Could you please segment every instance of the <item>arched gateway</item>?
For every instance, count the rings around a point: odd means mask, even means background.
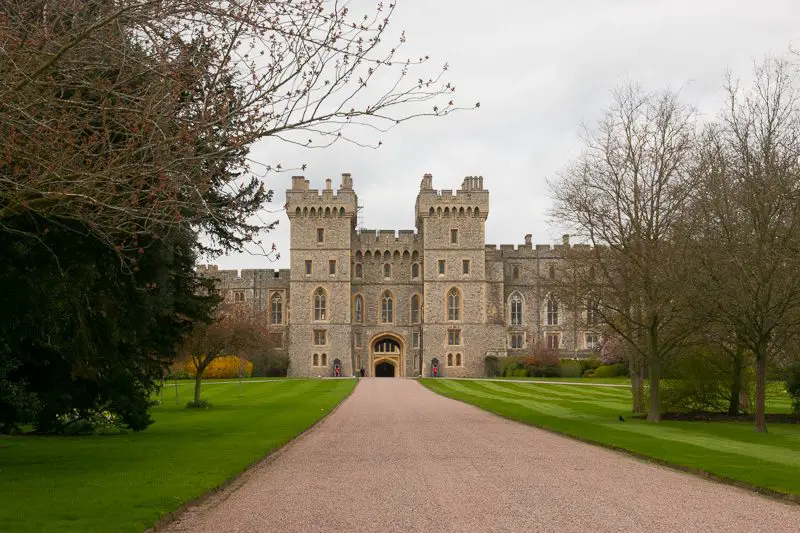
[[[370,343],[370,349],[371,365],[374,377],[401,377],[405,374],[403,370],[404,344],[403,339],[395,334],[384,334],[375,335]]]

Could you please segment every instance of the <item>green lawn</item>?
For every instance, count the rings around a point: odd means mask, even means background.
[[[662,422],[656,425],[630,418],[631,404],[630,390],[624,388],[473,380],[422,379],[421,383],[433,391],[474,405],[509,418],[593,442],[630,451],[675,465],[708,472],[720,477],[739,481],[778,492],[800,496],[800,424],[768,424],[768,434],[756,434],[752,423]],[[788,412],[790,401],[778,384],[769,384],[768,412]],[[625,423],[618,421],[619,414],[626,417]]]
[[[153,409],[155,423],[144,432],[82,437],[3,437],[0,442],[0,531],[18,532],[33,531],[85,532],[142,531],[164,515],[221,484],[301,433],[332,410],[355,386],[355,379],[336,380],[292,380],[257,383],[208,384],[203,390],[203,397],[214,404],[210,410],[190,410],[183,406],[191,397],[193,382],[178,382],[180,405],[175,404],[174,384],[170,383],[164,392],[164,403]]]

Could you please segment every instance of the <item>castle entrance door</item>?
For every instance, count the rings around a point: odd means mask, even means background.
[[[403,346],[402,339],[397,336],[389,334],[383,334],[375,337],[370,344],[371,349],[370,353],[372,360],[373,376],[378,377],[401,377],[403,365]]]

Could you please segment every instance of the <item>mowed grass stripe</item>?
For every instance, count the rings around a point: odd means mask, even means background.
[[[333,409],[355,387],[355,380],[288,380],[280,383],[220,384],[203,389],[203,397],[215,405],[209,410],[188,410],[183,406],[191,397],[192,383],[179,383],[180,406],[175,404],[174,389],[165,388],[163,403],[152,410],[156,423],[143,433],[122,433],[84,437],[0,437],[0,531],[39,531],[88,532],[141,531],[151,526],[160,517],[223,483],[301,433]]]
[[[532,424],[586,440],[630,451],[684,467],[702,470],[724,478],[731,479],[783,493],[800,496],[800,426],[789,424],[772,424],[768,434],[755,434],[751,423],[713,423],[663,422],[656,425],[637,419],[628,419],[623,423],[615,420],[623,403],[630,412],[630,392],[620,392],[618,399],[600,399],[590,386],[573,392],[552,394],[553,386],[532,384],[501,383],[496,387],[487,387],[485,382],[461,380],[456,384],[447,380],[423,379],[422,383],[430,389],[513,419]]]

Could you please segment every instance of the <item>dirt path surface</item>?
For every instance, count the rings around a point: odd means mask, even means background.
[[[351,397],[321,424],[224,491],[184,513],[180,520],[170,525],[169,531],[204,532],[575,532],[667,532],[795,532],[800,530],[800,506],[774,501],[749,492],[642,462],[630,457],[496,417],[471,406],[436,395],[413,380],[363,379]]]

